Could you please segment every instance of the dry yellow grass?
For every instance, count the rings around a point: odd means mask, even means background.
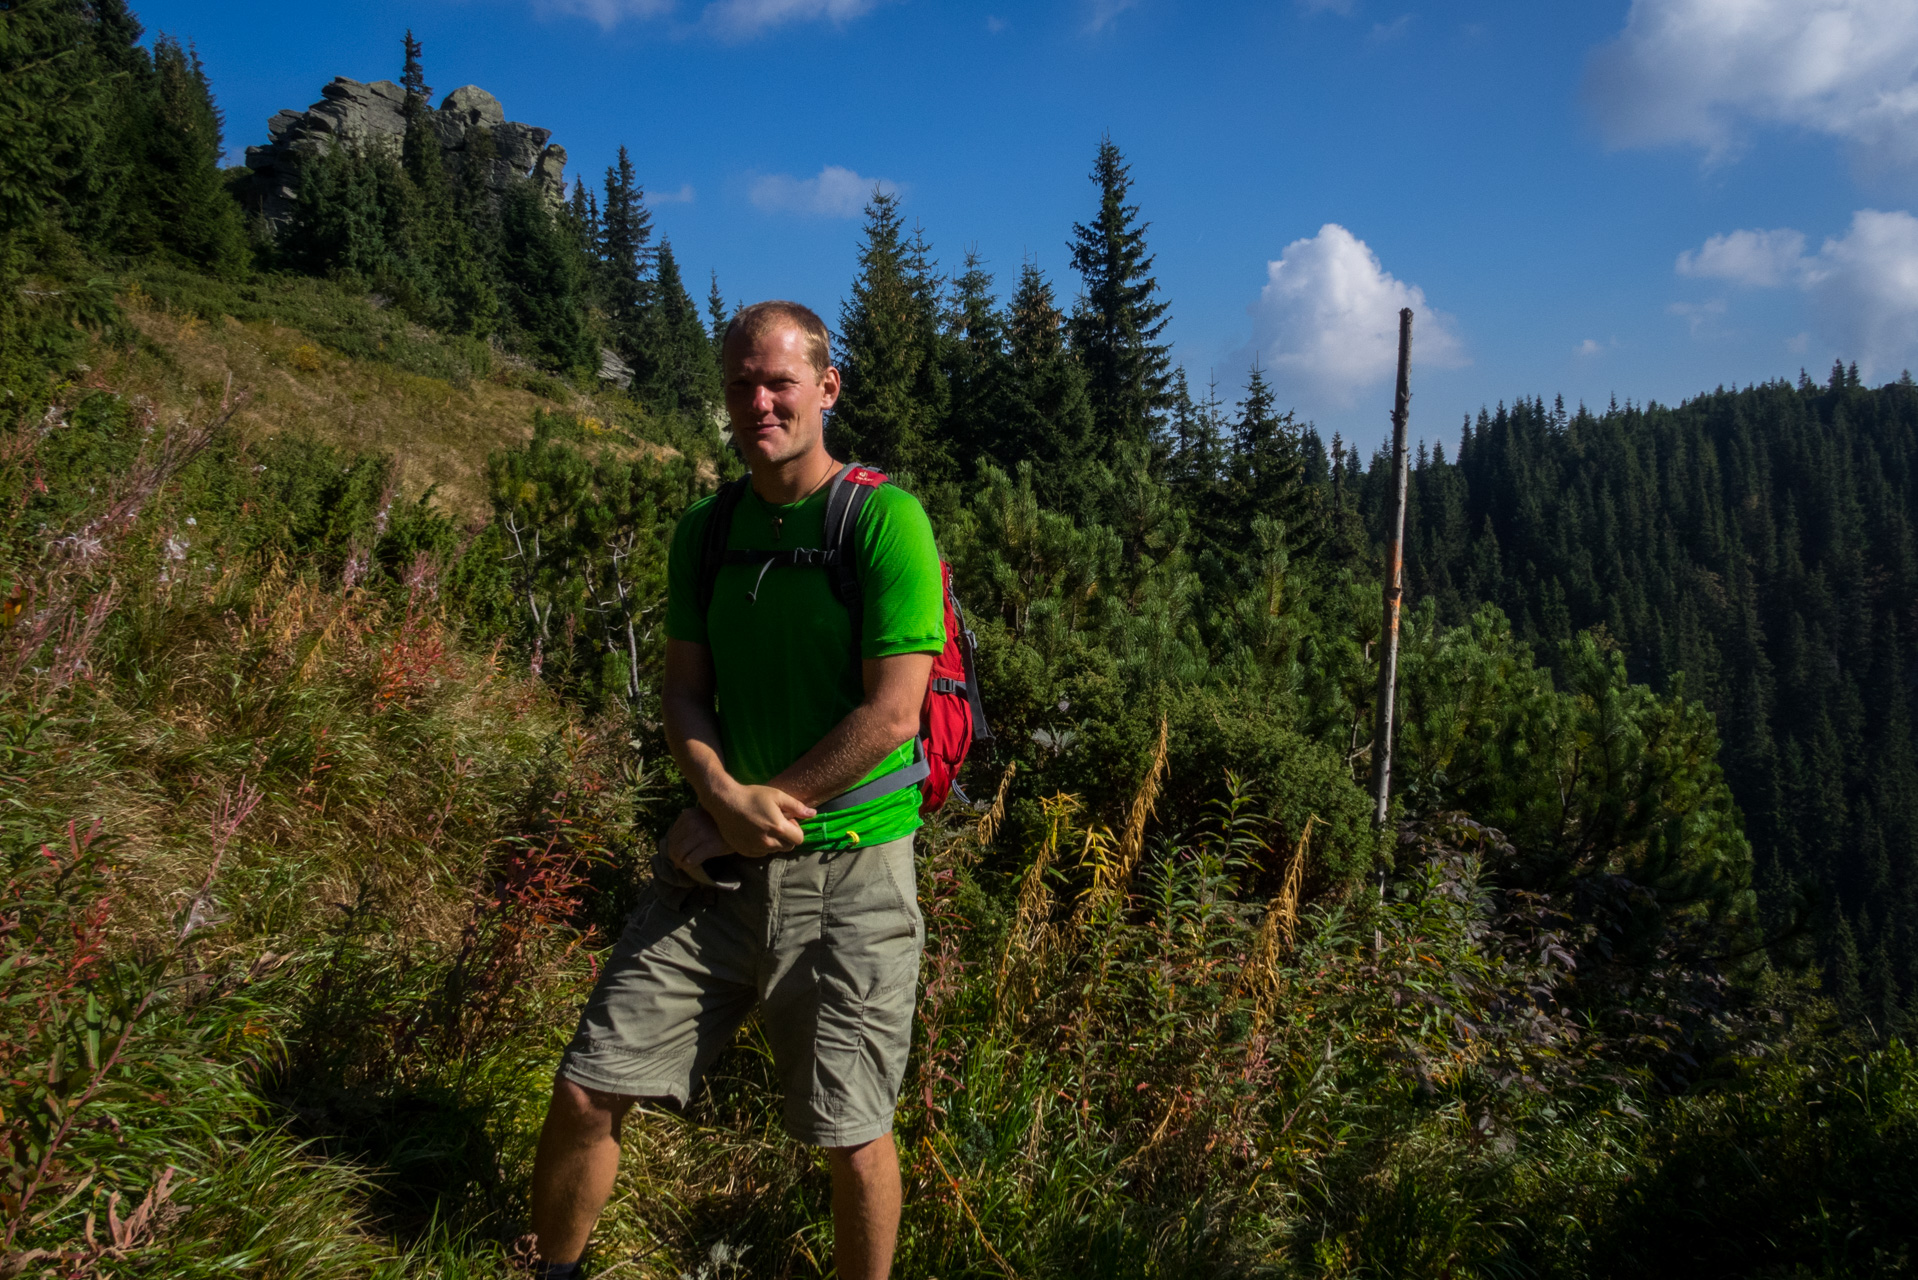
[[[231,389],[245,401],[233,420],[236,427],[254,438],[295,431],[346,448],[387,452],[397,458],[400,492],[413,496],[437,485],[436,501],[443,511],[464,523],[480,523],[490,514],[483,469],[488,453],[529,440],[535,410],[563,410],[604,423],[614,415],[593,398],[578,394],[563,402],[480,378],[463,387],[376,361],[353,359],[321,346],[297,330],[266,321],[243,322],[227,317],[213,323],[163,310],[136,292],[123,300],[129,320],[151,347],[98,344],[90,359],[94,379],[118,390],[147,397],[163,420],[202,416]],[[663,446],[641,444],[631,451],[663,455]]]

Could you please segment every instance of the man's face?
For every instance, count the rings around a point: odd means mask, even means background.
[[[737,341],[728,348],[725,359],[725,403],[733,435],[747,463],[777,464],[798,458],[823,445],[823,414],[835,403],[841,382],[837,370],[828,366],[823,374],[815,371],[807,357],[805,334],[795,326],[781,325],[750,341]]]

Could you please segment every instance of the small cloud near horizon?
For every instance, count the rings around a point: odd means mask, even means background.
[[[1691,335],[1695,338],[1715,330],[1711,322],[1727,313],[1726,301],[1721,298],[1699,303],[1674,302],[1667,307],[1667,313],[1686,319]]]
[[[1679,275],[1693,278],[1722,279],[1757,287],[1772,287],[1784,283],[1797,272],[1804,255],[1805,235],[1793,229],[1741,230],[1709,238],[1700,249],[1682,251],[1674,266]]]
[[[815,177],[803,179],[784,174],[761,176],[754,181],[749,192],[750,201],[761,210],[834,218],[852,218],[860,215],[876,190],[895,195],[900,191],[899,184],[884,178],[865,177],[843,166],[827,165]]]
[[[688,182],[672,192],[649,192],[647,199],[651,204],[691,203],[695,202],[695,188]]]
[[[1408,12],[1388,22],[1374,23],[1368,36],[1373,42],[1383,43],[1398,39],[1406,35],[1414,19],[1414,15]]]
[[[1806,252],[1807,236],[1792,228],[1740,230],[1710,238],[1698,249],[1681,252],[1674,267],[1679,276],[1721,280],[1753,289],[1792,288],[1806,294],[1818,319],[1820,335],[1858,362],[1865,376],[1888,375],[1918,359],[1918,219],[1908,211],[1857,210],[1845,235],[1826,238],[1816,253]]]

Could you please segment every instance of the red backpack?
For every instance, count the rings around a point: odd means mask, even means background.
[[[922,791],[921,814],[930,815],[943,805],[949,792],[958,790],[957,776],[972,745],[992,738],[980,699],[974,659],[975,639],[952,590],[950,564],[940,559],[946,643],[934,661],[922,709],[914,762],[815,806],[818,812],[848,809],[917,783]],[[825,569],[833,594],[850,616],[855,660],[859,656],[863,627],[863,589],[857,576],[858,522],[866,499],[889,478],[877,470],[847,463],[829,481],[823,547],[779,550],[734,550],[727,547],[733,515],[750,484],[750,476],[721,485],[708,516],[701,556],[698,603],[702,615],[709,612],[720,569],[727,565],[757,565],[761,576],[775,566]]]

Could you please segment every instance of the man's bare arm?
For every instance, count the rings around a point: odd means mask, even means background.
[[[726,847],[756,857],[797,847],[804,837],[798,821],[814,816],[811,807],[775,786],[745,786],[732,777],[725,764],[714,701],[715,680],[710,648],[689,642],[668,639],[662,697],[668,743],[701,808],[709,815]],[[698,848],[676,837],[684,824],[676,824],[675,835],[669,836],[667,854],[683,866],[682,857],[711,850]]]
[[[662,707],[669,746],[678,765],[703,805],[713,790],[721,788],[731,779],[725,765],[715,705],[715,677],[710,648],[704,645],[668,639],[662,685]]]
[[[934,653],[911,653],[862,661],[865,699],[805,754],[768,784],[808,804],[818,804],[855,786],[892,751],[917,735]]]

